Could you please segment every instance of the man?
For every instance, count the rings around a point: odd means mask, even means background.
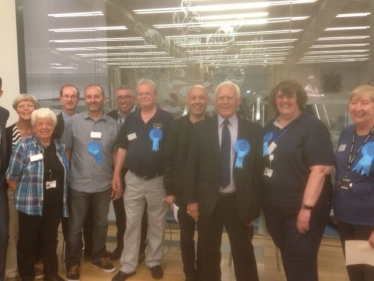
[[[148,226],[148,243],[146,259],[146,264],[150,268],[153,279],[159,279],[163,277],[163,271],[161,266],[166,218],[167,205],[164,201],[165,193],[163,185],[163,165],[164,137],[173,118],[171,114],[156,107],[156,100],[157,96],[154,81],[143,79],[137,83],[137,99],[140,109],[129,115],[121,129],[118,139],[118,151],[112,183],[112,187],[115,198],[119,198],[121,194],[121,183],[120,176],[125,160],[129,169],[125,178],[126,187],[124,197],[127,226],[124,238],[124,250],[121,257],[121,270],[113,277],[113,281],[124,281],[131,275],[135,273],[138,261],[140,238],[140,221],[147,203]]]
[[[60,114],[58,115],[57,116],[57,124],[54,131],[53,136],[55,138],[60,139],[63,133],[65,127],[65,123],[67,122],[69,118],[77,113],[77,108],[76,110],[79,100],[79,92],[78,88],[73,85],[69,84],[66,84],[61,87],[60,91],[60,95],[59,99],[62,106],[62,110]]]
[[[306,91],[309,98],[314,98],[323,96],[322,94],[321,96],[316,86],[316,78],[313,76],[309,76],[307,80],[308,80],[308,83],[306,87],[305,86],[305,91]]]
[[[92,265],[108,273],[115,271],[115,267],[105,258],[106,250],[105,245],[107,233],[107,219],[111,197],[111,183],[112,169],[115,157],[115,142],[117,131],[117,125],[116,121],[104,114],[104,106],[106,99],[103,89],[98,85],[88,85],[84,91],[84,95],[87,111],[71,116],[66,124],[62,139],[66,146],[68,160],[70,161],[69,192],[68,204],[69,208],[69,225],[66,251],[67,281],[73,281],[80,280],[79,266],[82,253],[82,244],[81,237],[83,224],[91,204],[93,216],[93,242],[91,258]]]
[[[201,248],[199,240],[197,246],[197,259],[195,256],[195,245],[194,238],[196,221],[187,214],[187,207],[183,200],[183,179],[185,175],[185,165],[188,152],[188,145],[191,141],[191,133],[194,123],[205,119],[205,113],[209,100],[207,90],[202,86],[197,85],[190,88],[187,97],[187,105],[189,109],[189,114],[177,119],[172,122],[165,141],[164,166],[164,184],[166,192],[166,196],[165,201],[173,208],[174,200],[179,207],[178,214],[178,220],[180,227],[180,242],[183,265],[183,269],[186,277],[186,281],[196,281],[202,278],[201,253]]]
[[[111,117],[117,121],[119,129],[124,122],[128,114],[135,111],[135,98],[130,87],[124,85],[117,88],[116,93],[116,98],[117,110],[110,111],[107,115]],[[119,259],[122,253],[123,249],[123,243],[124,235],[126,228],[126,217],[124,204],[123,199],[123,195],[118,199],[113,201],[113,205],[116,218],[117,234],[117,245],[116,249],[112,252],[111,256],[111,260],[115,260]],[[141,238],[139,260],[138,262],[141,263],[145,259],[145,255],[144,251],[146,246],[147,230],[147,219],[146,212],[144,212],[142,219]],[[121,178],[122,184],[125,189],[124,177],[128,169],[125,166],[122,171]]]
[[[5,129],[6,123],[9,117],[9,111],[4,108],[0,106],[0,281],[5,281],[5,276],[6,254],[7,250],[9,225],[8,210],[8,202],[5,181],[6,163],[5,165],[6,149],[6,144]],[[3,94],[2,87],[2,80],[0,76],[0,98]]]
[[[187,211],[192,218],[200,222],[199,236],[202,244],[203,272],[203,280],[220,281],[221,277],[220,265],[221,257],[220,251],[222,231],[224,226],[229,237],[235,270],[236,281],[259,281],[253,247],[251,242],[253,235],[253,221],[259,216],[260,206],[260,187],[262,175],[262,128],[258,125],[237,117],[236,112],[240,102],[240,91],[237,85],[231,82],[223,82],[217,88],[215,94],[215,105],[218,115],[195,124],[187,157],[185,182],[183,198],[187,204]]]

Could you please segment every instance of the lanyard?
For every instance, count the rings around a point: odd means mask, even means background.
[[[281,130],[281,133],[278,137],[276,133],[277,129],[278,128],[274,128],[274,133],[273,142],[277,143],[281,137],[283,137],[284,134],[290,129],[292,125],[288,126],[285,126],[287,127],[282,129],[284,130]]]
[[[364,141],[354,155],[353,154],[353,149],[355,141],[356,135],[356,128],[355,126],[354,132],[352,138],[351,146],[348,161],[347,171],[347,176],[348,178],[348,173],[350,170],[355,158],[362,149],[363,147],[368,141],[373,134],[374,132],[374,126]]]

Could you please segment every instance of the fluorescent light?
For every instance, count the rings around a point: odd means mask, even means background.
[[[310,56],[305,56],[300,60],[305,59],[317,59],[328,58],[326,59],[333,58],[357,58],[368,57],[368,54],[359,55],[361,54],[356,55],[352,54],[344,55],[338,55],[328,54],[330,55],[326,55]]]
[[[144,38],[140,37],[127,37],[123,38],[99,38],[81,39],[77,39],[57,40],[49,40],[50,43],[84,43],[103,42],[114,42],[121,41],[119,42],[126,41],[144,41]]]
[[[340,37],[321,37],[316,40],[317,41],[321,41],[344,40],[360,40],[367,39],[371,36],[342,36]]]
[[[69,13],[62,13],[52,14],[48,14],[49,17],[56,17],[54,18],[61,17],[80,17],[97,16],[103,16],[104,14],[100,11],[94,11],[92,12],[87,12]]]
[[[146,9],[141,9],[133,10],[134,13],[139,14],[153,14],[168,13],[172,13],[188,11],[199,12],[224,11],[241,10],[252,9],[267,8],[271,6],[281,6],[293,4],[300,4],[313,3],[319,0],[290,0],[288,1],[280,0],[278,1],[256,2],[240,3],[226,4],[210,5],[200,6],[172,7],[168,8]]]
[[[138,45],[136,46],[125,46],[107,47],[84,47],[66,48],[56,48],[57,51],[86,51],[105,50],[112,50],[131,49],[153,49],[157,47],[153,45]]]
[[[218,20],[231,19],[235,19],[244,18],[242,19],[249,18],[255,18],[266,17],[270,14],[266,12],[258,12],[256,13],[238,14],[230,14],[220,15],[202,16],[197,16],[196,19],[201,20]]]
[[[372,13],[366,12],[362,13],[351,13],[339,14],[336,16],[337,18],[352,17],[364,17],[369,15]]]
[[[319,45],[314,45],[309,48],[337,48],[354,47],[362,47],[369,46],[369,43],[360,43],[358,44],[335,44]]]
[[[370,51],[368,50],[329,50],[327,51],[309,51],[304,55],[317,54],[329,54],[346,53],[365,53]]]
[[[122,52],[120,53],[91,53],[75,54],[76,56],[87,57],[111,57],[116,56],[120,57],[133,56],[158,56],[167,55],[167,53],[165,52],[128,52],[124,53]]]
[[[326,28],[325,31],[337,31],[354,30],[361,30],[368,29],[371,27],[369,26],[356,26],[354,27],[338,27],[330,28]]]
[[[79,69],[76,67],[68,66],[62,67],[64,66],[57,66],[55,67],[49,67],[52,69],[62,69],[66,70],[73,69]]]
[[[126,26],[107,26],[103,27],[95,27],[77,28],[66,28],[50,29],[47,31],[56,32],[86,32],[101,31],[120,30],[127,30]]]

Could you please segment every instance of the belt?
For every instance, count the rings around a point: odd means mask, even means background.
[[[144,180],[150,180],[162,175],[163,174],[159,174],[145,175],[137,175],[136,173],[132,172],[133,173],[140,178]]]
[[[219,197],[222,198],[230,198],[235,196],[235,192],[230,193],[220,192],[219,193]]]

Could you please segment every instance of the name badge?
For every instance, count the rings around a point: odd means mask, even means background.
[[[91,132],[90,137],[93,138],[97,139],[101,139],[101,132]]]
[[[338,152],[342,152],[345,151],[346,147],[346,144],[341,144],[338,148]]]
[[[346,178],[340,180],[340,187],[343,189],[352,189],[352,184],[349,179],[344,179]]]
[[[270,178],[272,177],[273,170],[269,168],[266,167],[264,171],[264,175]]]
[[[43,158],[43,154],[40,153],[36,155],[31,155],[30,157],[30,161],[32,162],[42,160]]]
[[[268,146],[268,150],[269,154],[273,154],[272,153],[277,146],[275,142],[273,142]]]
[[[132,133],[132,134],[127,135],[129,141],[133,140],[137,138],[136,133]]]
[[[46,189],[54,188],[58,187],[57,186],[56,180],[52,181],[47,181],[46,184]]]

